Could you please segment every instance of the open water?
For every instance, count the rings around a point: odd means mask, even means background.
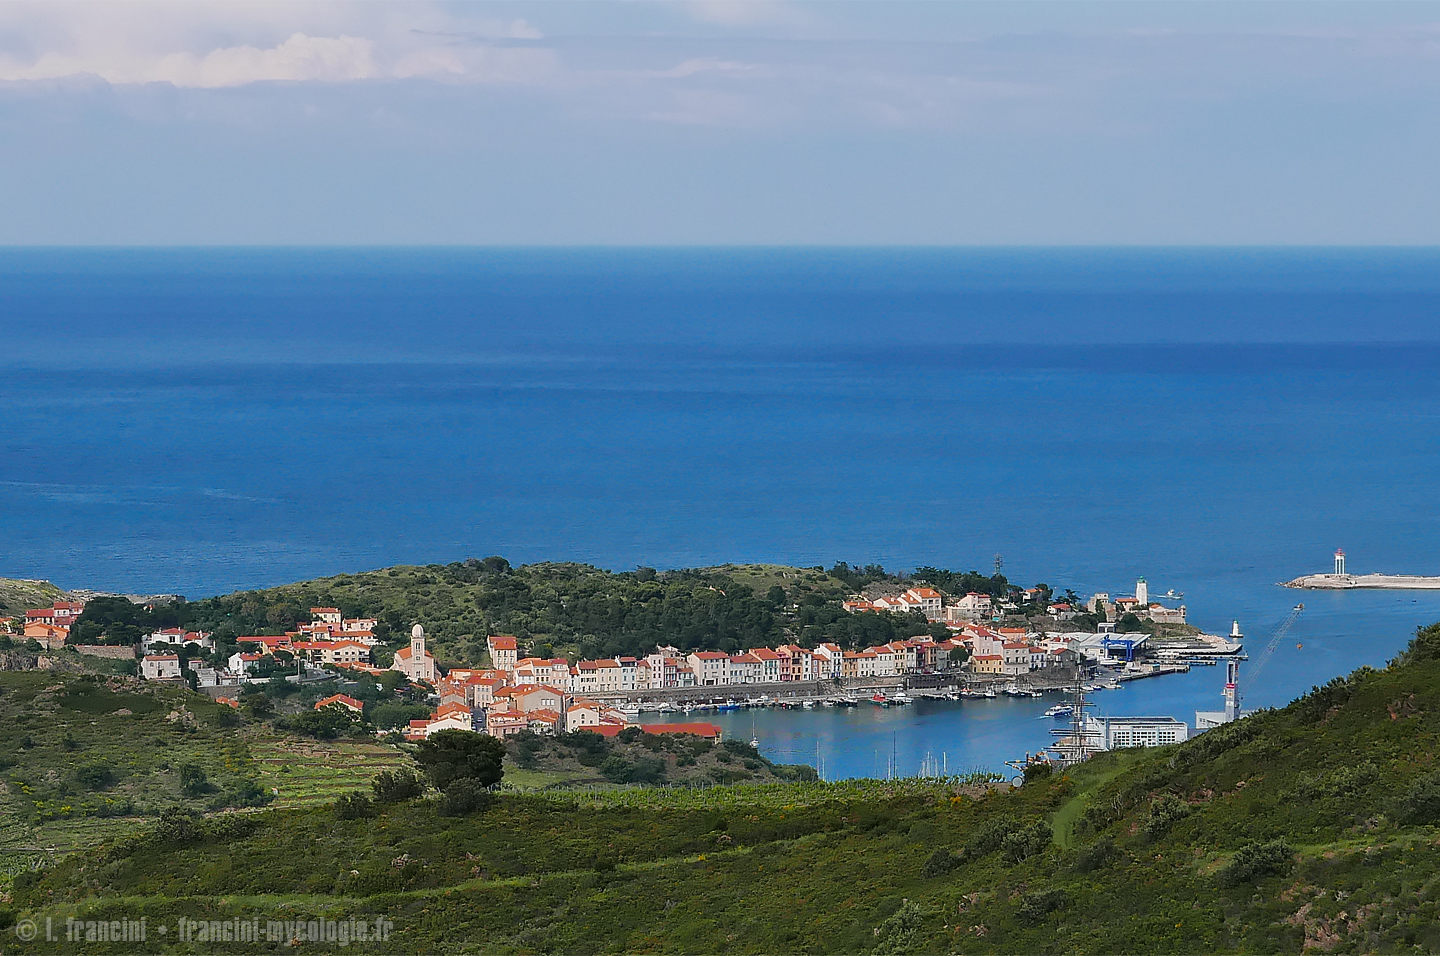
[[[1427,250],[911,250],[10,250],[0,256],[0,576],[49,578],[65,586],[200,596],[344,571],[500,554],[515,562],[576,559],[615,569],[756,561],[990,568],[998,552],[1012,581],[1129,594],[1142,573],[1155,593],[1183,590],[1193,623],[1220,631],[1239,618],[1253,649],[1297,600],[1308,608],[1246,703],[1275,705],[1360,664],[1384,664],[1419,626],[1440,619],[1440,592],[1298,593],[1274,583],[1328,567],[1335,547],[1348,550],[1351,570],[1440,574],[1440,254]],[[764,713],[753,720],[767,754],[813,761],[817,743],[831,776],[915,771],[928,752],[951,768],[992,767],[1047,742],[1046,701],[999,700],[895,709]],[[1218,708],[1223,668],[1200,668],[1098,695],[1101,712],[1175,714]],[[752,716],[722,720],[748,740]]]

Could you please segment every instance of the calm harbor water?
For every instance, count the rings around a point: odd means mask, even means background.
[[[932,760],[954,772],[985,770],[1006,773],[1005,761],[1043,749],[1053,738],[1049,730],[1069,725],[1043,715],[1049,707],[1067,698],[1053,692],[1040,698],[969,699],[956,702],[919,700],[904,707],[881,708],[864,701],[856,708],[816,708],[808,710],[757,709],[729,712],[695,711],[690,714],[643,714],[642,721],[702,720],[720,725],[728,738],[759,741],[761,753],[774,761],[822,766],[827,778],[916,774]],[[1440,595],[1372,592],[1347,594],[1296,592],[1277,588],[1291,603],[1306,602],[1306,611],[1282,642],[1257,683],[1245,681],[1251,664],[1241,663],[1243,704],[1246,708],[1282,705],[1308,688],[1363,665],[1381,666],[1407,643],[1415,620],[1440,621]],[[1088,695],[1098,716],[1162,715],[1180,718],[1193,728],[1195,710],[1221,710],[1225,666],[1195,666],[1187,673],[1126,682],[1118,688]],[[1256,658],[1278,616],[1246,643]]]
[[[1194,624],[1222,632],[1237,617],[1255,646],[1297,600],[1308,608],[1247,701],[1275,705],[1360,664],[1384,664],[1420,625],[1440,619],[1440,594],[1395,592],[1305,595],[1274,583],[1327,567],[1336,546],[1349,552],[1351,570],[1440,574],[1440,327],[1440,254],[1430,251],[547,250],[15,250],[0,252],[0,332],[10,373],[0,394],[0,576],[48,578],[69,587],[203,595],[367,568],[501,554],[513,561],[576,560],[616,569],[755,561],[989,568],[998,552],[1012,581],[1127,594],[1142,573],[1155,593],[1182,590]],[[890,753],[909,774],[928,753],[956,768],[993,767],[1048,740],[1043,701],[995,700],[854,711],[761,712],[754,729],[771,757],[813,760],[817,742],[831,776],[883,773]],[[1200,668],[1098,695],[1101,712],[1175,714],[1218,708],[1222,669]],[[751,714],[712,718],[749,740]]]

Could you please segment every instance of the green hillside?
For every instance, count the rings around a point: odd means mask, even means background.
[[[901,582],[877,567],[856,570],[839,563],[829,570],[762,565],[737,565],[658,572],[648,568],[618,573],[574,563],[546,563],[514,567],[500,557],[441,565],[395,567],[210,598],[163,610],[167,622],[212,629],[222,641],[240,634],[279,633],[309,619],[311,606],[335,606],[347,616],[379,619],[378,637],[402,641],[415,621],[424,625],[442,665],[473,665],[483,661],[488,633],[515,633],[539,656],[571,655],[592,658],[647,654],[658,644],[729,651],[794,641],[810,645],[829,640],[851,649],[927,632],[946,633],[917,614],[848,614],[840,603],[858,588],[877,581]],[[951,586],[1010,591],[1005,579],[922,568]]]
[[[494,808],[468,816],[441,816],[433,798],[383,805],[372,816],[342,821],[326,806],[169,824],[15,880],[15,917],[249,917],[386,915],[396,926],[388,943],[352,949],[388,952],[1169,952],[1434,951],[1440,948],[1440,768],[1440,625],[1423,630],[1403,659],[1381,671],[1363,669],[1293,703],[1167,749],[1106,754],[1063,777],[1037,778],[1010,793],[962,782],[880,781],[502,795]],[[125,951],[124,945],[91,944],[84,951]],[[246,945],[217,944],[205,951],[247,951]]]
[[[23,612],[27,609],[51,606],[55,601],[69,599],[70,595],[57,586],[47,581],[43,581],[0,578],[0,617],[13,616],[23,616]]]

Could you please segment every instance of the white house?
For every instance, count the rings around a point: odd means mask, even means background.
[[[215,649],[215,643],[211,634],[207,632],[188,632],[179,627],[158,630],[142,638],[142,653],[149,653],[157,646],[171,645],[178,646],[192,643],[212,653]]]
[[[994,605],[990,595],[970,592],[956,601],[950,607],[954,609],[952,616],[959,620],[977,621],[992,616],[994,612]]]
[[[930,620],[940,620],[943,612],[943,599],[941,593],[932,588],[926,587],[908,589],[902,596],[902,600],[912,609],[921,611]]]
[[[836,645],[832,643],[822,643],[815,648],[814,653],[815,675],[816,679],[830,679],[842,677],[843,668],[843,651]]]
[[[148,680],[173,680],[182,678],[182,671],[178,654],[157,653],[145,655],[141,662],[141,671],[142,677]]]

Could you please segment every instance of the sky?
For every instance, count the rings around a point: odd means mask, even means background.
[[[0,245],[628,245],[1431,245],[1440,243],[1440,3],[771,2],[411,3],[6,3],[0,6]]]

